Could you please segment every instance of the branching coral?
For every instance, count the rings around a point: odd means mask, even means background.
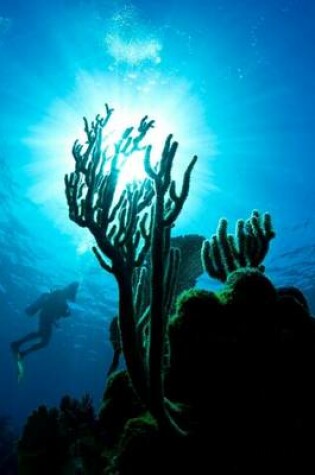
[[[19,471],[22,475],[43,473],[51,475],[70,473],[83,473],[79,467],[88,463],[92,466],[91,459],[88,455],[90,447],[97,444],[97,424],[91,399],[89,395],[84,395],[80,401],[65,395],[62,399],[59,408],[49,408],[43,405],[38,407],[28,418],[18,445],[19,463]],[[91,470],[87,473],[99,473]]]
[[[248,220],[238,220],[234,236],[227,233],[228,226],[228,222],[225,218],[221,218],[219,222],[216,235],[213,235],[210,240],[205,240],[202,247],[202,261],[204,269],[209,276],[224,282],[226,281],[229,274],[238,269],[245,267],[253,267],[263,271],[264,267],[261,264],[268,251],[270,241],[275,237],[275,233],[272,227],[271,218],[267,212],[263,216],[255,209]]]
[[[170,293],[174,279],[174,269],[178,268],[180,256],[176,249],[170,249],[171,230],[188,196],[191,173],[197,159],[195,155],[185,172],[181,192],[177,195],[175,181],[171,179],[171,171],[178,144],[172,141],[171,134],[166,140],[161,160],[156,170],[150,163],[151,146],[147,148],[145,158],[145,170],[154,183],[155,193],[155,202],[154,207],[151,258],[152,265],[151,280],[150,324],[149,355],[149,370],[150,408],[159,421],[166,419],[163,388],[163,365],[165,334],[168,313],[172,300]]]
[[[84,120],[87,143],[86,149],[76,141],[73,148],[73,154],[76,164],[75,171],[65,177],[66,191],[70,218],[80,226],[88,228],[95,238],[97,245],[93,250],[101,266],[107,271],[114,274],[117,280],[120,294],[119,303],[119,322],[124,353],[129,371],[136,390],[143,396],[146,390],[143,376],[142,363],[137,345],[135,326],[135,312],[132,289],[132,277],[134,268],[141,266],[150,245],[151,229],[151,209],[154,193],[151,181],[146,179],[141,183],[131,183],[116,197],[120,169],[132,155],[136,151],[141,150],[141,143],[147,132],[153,125],[153,121],[142,120],[138,128],[137,134],[133,135],[133,127],[126,129],[119,140],[115,143],[113,152],[107,147],[103,148],[103,129],[107,124],[113,111],[106,104],[106,114],[103,118],[99,116],[89,125],[87,119]]]
[[[107,124],[113,111],[106,105],[106,117],[97,116],[91,124],[84,118],[87,147],[85,148],[76,141],[73,148],[73,155],[76,163],[75,171],[65,177],[66,193],[70,218],[81,227],[87,227],[95,238],[97,245],[93,250],[101,266],[107,271],[114,274],[119,287],[119,324],[123,350],[129,374],[136,393],[145,401],[153,414],[162,423],[173,424],[165,409],[163,385],[163,361],[168,312],[172,304],[180,253],[170,247],[171,231],[188,195],[191,173],[197,159],[195,155],[185,171],[181,191],[177,194],[175,181],[171,177],[172,166],[178,145],[169,134],[166,140],[160,161],[154,166],[151,161],[151,146],[142,146],[142,141],[155,122],[142,119],[135,135],[132,127],[125,130],[120,139],[116,142],[112,153],[103,139],[103,129]],[[128,184],[117,198],[119,170],[134,153],[143,151],[143,162],[148,178],[141,182]],[[147,281],[146,271],[137,271],[142,265],[149,250],[151,262],[150,283],[150,302],[149,307],[144,308],[143,290]],[[149,320],[149,344],[143,345],[137,322]]]

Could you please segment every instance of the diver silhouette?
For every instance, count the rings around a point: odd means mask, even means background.
[[[11,349],[18,362],[22,360],[27,355],[32,352],[37,351],[47,346],[50,342],[53,330],[53,326],[57,326],[57,322],[60,318],[69,316],[71,312],[67,301],[75,301],[77,292],[79,286],[79,282],[74,282],[66,286],[66,287],[42,294],[37,300],[30,305],[26,307],[25,311],[27,315],[32,316],[38,313],[39,321],[38,330],[30,333],[18,340],[11,342]],[[23,350],[20,349],[22,345],[37,339],[40,341]]]

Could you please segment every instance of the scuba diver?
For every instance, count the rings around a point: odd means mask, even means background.
[[[26,307],[25,311],[27,315],[32,316],[38,313],[39,321],[38,330],[30,333],[18,340],[11,342],[11,349],[17,361],[18,373],[18,380],[20,380],[24,372],[23,361],[24,357],[30,353],[41,349],[47,346],[51,339],[53,327],[58,325],[57,321],[61,318],[70,316],[70,308],[67,301],[75,302],[77,291],[79,286],[79,282],[74,282],[66,286],[66,287],[42,294],[34,303]],[[22,351],[21,346],[34,340],[40,340]]]

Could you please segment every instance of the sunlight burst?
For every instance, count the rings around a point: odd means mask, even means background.
[[[82,117],[85,116],[90,123],[97,114],[104,115],[106,102],[115,109],[104,131],[108,145],[113,144],[126,128],[132,126],[137,128],[144,115],[155,121],[155,127],[149,131],[142,145],[152,144],[152,163],[160,158],[166,138],[171,132],[180,145],[174,164],[172,176],[181,184],[183,173],[194,154],[206,154],[208,168],[208,159],[214,156],[214,137],[203,122],[202,107],[191,92],[188,84],[171,78],[154,76],[147,77],[131,75],[122,79],[110,74],[92,75],[81,72],[77,78],[77,86],[71,95],[64,100],[55,100],[42,123],[32,129],[25,141],[31,152],[33,159],[27,170],[30,184],[29,196],[34,202],[45,205],[45,209],[50,212],[63,231],[73,233],[73,228],[67,217],[68,213],[64,190],[64,175],[74,170],[74,160],[71,154],[73,143],[77,138],[83,145],[86,140]],[[142,157],[135,153],[121,172],[120,187],[125,186],[126,182],[145,178]],[[195,175],[198,174],[198,162]]]

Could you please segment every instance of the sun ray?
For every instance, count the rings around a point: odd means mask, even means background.
[[[30,148],[32,159],[24,171],[28,174],[30,183],[28,194],[33,201],[40,204],[45,204],[45,208],[63,229],[68,227],[63,223],[67,211],[64,193],[63,176],[74,168],[71,150],[74,139],[85,141],[82,117],[86,116],[89,120],[93,120],[96,114],[104,114],[104,102],[109,103],[115,110],[106,132],[113,140],[127,127],[131,125],[137,127],[142,117],[146,115],[155,120],[155,128],[148,133],[147,142],[153,145],[153,160],[159,159],[167,134],[173,133],[175,139],[179,141],[180,147],[174,166],[174,178],[180,181],[184,170],[194,153],[207,153],[207,162],[203,166],[208,167],[208,158],[213,157],[215,152],[214,137],[202,121],[202,106],[193,95],[187,82],[169,77],[156,75],[149,78],[145,75],[128,78],[118,78],[110,73],[92,75],[82,71],[77,76],[76,87],[68,97],[62,100],[55,100],[43,120],[32,128],[23,142]],[[123,180],[140,179],[144,177],[143,167],[137,167],[134,159],[122,173]]]

